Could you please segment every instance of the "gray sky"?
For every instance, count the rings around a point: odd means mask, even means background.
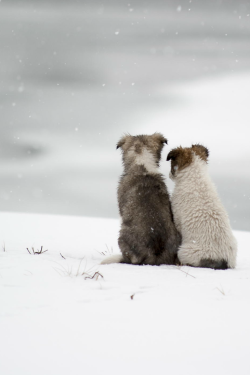
[[[0,197],[0,210],[5,211],[15,211],[111,217],[117,217],[116,191],[118,179],[122,171],[120,155],[115,149],[116,142],[124,132],[138,133],[143,127],[141,113],[154,114],[182,107],[182,96],[172,92],[181,85],[190,86],[200,80],[209,79],[214,80],[224,75],[231,76],[250,72],[250,3],[246,1],[91,1],[4,1],[0,2],[0,111],[1,115],[0,136],[1,176]],[[234,229],[250,230],[249,171],[244,171],[236,178],[234,172],[220,175],[211,162],[211,171],[224,204],[228,211]],[[173,147],[169,137],[171,124],[167,125],[163,135],[169,138],[169,147]],[[184,142],[180,133],[180,143]]]

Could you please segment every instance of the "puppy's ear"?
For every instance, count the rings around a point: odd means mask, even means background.
[[[168,144],[168,140],[160,133],[155,133],[152,135],[154,139],[158,142],[163,145],[166,144]]]
[[[117,149],[121,147],[121,149],[124,144],[125,144],[127,139],[128,139],[129,135],[124,135],[118,142],[116,148]]]
[[[123,139],[119,140],[116,146],[116,149],[121,148],[119,147],[123,147],[122,146],[125,142],[126,141],[122,138]]]
[[[174,176],[175,173],[175,167],[179,167],[178,168],[179,171],[189,166],[192,162],[192,152],[191,148],[182,148],[181,146],[179,147],[174,149],[170,151],[167,157],[167,161],[171,160],[171,171]]]
[[[194,144],[196,145],[192,145],[192,150],[199,156],[200,156],[201,159],[207,162],[207,160],[209,156],[209,150],[205,147],[204,146],[199,144]]]
[[[168,141],[165,137],[162,141],[162,143],[168,144]]]
[[[168,153],[167,157],[167,161],[171,160],[171,173],[173,177],[176,176],[177,171],[179,170],[181,165],[182,159],[182,155],[183,149],[180,147],[173,149]]]
[[[178,156],[180,153],[180,149],[176,148],[172,150],[168,153],[166,161],[167,159],[167,161],[172,160],[176,160]]]

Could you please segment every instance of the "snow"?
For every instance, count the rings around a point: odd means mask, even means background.
[[[54,374],[119,374],[212,374],[249,374],[250,314],[250,254],[249,249],[250,233],[235,231],[239,249],[237,269],[220,271],[187,267],[161,266],[140,266],[116,264],[100,265],[104,253],[119,254],[117,242],[120,221],[113,219],[108,219],[8,213],[0,213],[1,238],[0,263],[0,373],[4,375]],[[38,250],[42,247],[48,252],[33,255],[32,248]],[[86,279],[88,273],[91,277],[98,272],[93,279]]]

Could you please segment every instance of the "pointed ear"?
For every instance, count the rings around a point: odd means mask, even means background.
[[[160,133],[155,133],[152,135],[155,140],[160,143],[164,145],[165,144],[163,143],[168,144],[168,140]]]
[[[194,144],[196,145],[192,145],[192,150],[205,161],[207,161],[207,160],[209,156],[209,150],[205,147],[204,146],[199,144]]]

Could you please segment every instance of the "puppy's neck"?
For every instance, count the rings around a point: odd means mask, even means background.
[[[133,161],[130,165],[130,167],[137,166],[135,165],[140,165],[144,166],[144,167],[148,173],[155,174],[160,174],[159,167],[159,166],[154,156],[148,149],[144,148],[140,153],[137,153],[133,151],[131,151],[131,158],[133,158]]]

